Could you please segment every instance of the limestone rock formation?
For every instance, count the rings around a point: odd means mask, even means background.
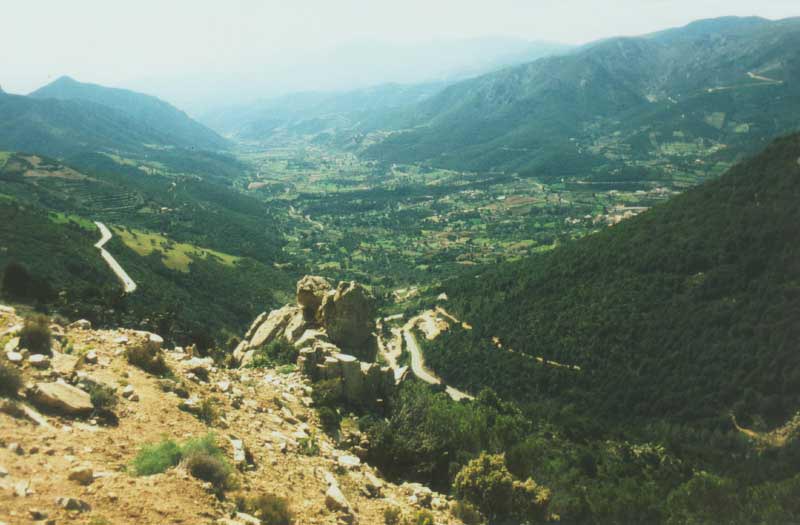
[[[309,275],[302,278],[297,284],[296,298],[298,303],[303,309],[306,320],[313,321],[325,295],[330,291],[332,287],[329,281],[322,277]]]
[[[374,297],[360,284],[353,282],[341,282],[335,291],[331,291],[326,294],[317,312],[317,320],[320,325],[324,326],[331,341],[347,351],[360,351],[365,348],[372,337],[372,331],[376,310]]]

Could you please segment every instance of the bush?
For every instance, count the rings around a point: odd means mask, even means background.
[[[132,346],[126,349],[126,357],[129,363],[151,374],[162,377],[172,375],[172,371],[167,364],[161,351],[152,349],[147,344]]]
[[[457,501],[452,508],[452,515],[467,525],[481,525],[485,520],[481,513],[472,505],[470,503],[462,501]]]
[[[54,292],[49,283],[41,279],[38,279],[31,275],[26,267],[16,262],[10,262],[5,268],[0,289],[5,296],[11,299],[22,301],[28,300],[47,301],[53,298]]]
[[[413,525],[435,525],[435,518],[433,514],[429,511],[425,510],[419,510],[414,516],[411,523]]]
[[[217,447],[213,435],[209,434],[201,438],[188,441],[180,450],[187,469],[196,478],[209,482],[218,490],[223,490],[232,486],[231,478],[233,470],[225,459],[222,451]]]
[[[118,398],[114,389],[108,386],[92,383],[89,388],[89,391],[91,402],[95,409],[100,412],[113,412],[113,409],[118,405]]]
[[[523,482],[516,481],[506,467],[502,453],[494,455],[482,453],[479,457],[471,461],[460,470],[455,479],[454,486],[456,495],[475,505],[492,520],[514,516],[526,520],[543,520],[550,500],[550,491],[538,485],[530,478]]]
[[[7,362],[0,361],[0,397],[16,398],[20,389],[22,388],[23,382],[19,372],[14,366]]]
[[[317,456],[320,452],[320,448],[315,435],[312,433],[309,437],[305,438],[301,438],[298,442],[298,451],[302,454],[308,456]]]
[[[318,413],[321,425],[323,429],[327,434],[332,435],[336,433],[339,429],[341,417],[335,409],[327,406],[319,407]]]
[[[400,525],[401,512],[399,508],[394,507],[390,507],[385,509],[383,513],[384,517],[384,521],[385,525]]]
[[[264,494],[250,498],[237,498],[237,507],[240,511],[254,516],[261,520],[265,525],[290,525],[294,523],[293,514],[290,509],[287,499],[273,494]]]
[[[44,315],[35,315],[26,319],[20,334],[19,348],[26,348],[33,354],[40,354],[51,355],[51,332],[49,326],[50,322],[48,317]]]
[[[166,439],[157,444],[143,446],[133,461],[133,468],[136,475],[143,476],[151,475],[163,472],[170,468],[175,466],[180,462],[182,455],[180,447],[174,441]]]
[[[196,416],[207,425],[212,426],[219,416],[215,400],[211,398],[204,398],[200,403],[197,411]]]
[[[296,363],[299,352],[295,347],[284,338],[279,338],[255,350],[252,361],[248,366],[252,368],[270,368],[282,365],[294,364]]]

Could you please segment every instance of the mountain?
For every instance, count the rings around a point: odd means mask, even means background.
[[[388,84],[346,92],[309,92],[295,93],[249,105],[218,110],[202,116],[201,120],[210,127],[222,133],[246,140],[262,140],[282,132],[298,134],[314,134],[330,129],[350,128],[356,126],[371,113],[406,107],[426,99],[440,91],[447,84],[441,83],[412,85]]]
[[[171,105],[155,97],[122,89],[110,88],[99,85],[79,82],[67,76],[63,76],[51,83],[29,94],[30,99],[54,99],[64,101],[84,101],[102,105],[119,111],[149,129],[156,130],[167,144],[187,148],[215,150],[225,148],[227,144],[223,138]]]
[[[800,213],[796,204],[800,198],[800,133],[777,140],[759,155],[730,169],[726,174],[627,221],[541,255],[517,262],[483,269],[451,279],[443,287],[454,311],[475,328],[451,334],[425,354],[431,365],[451,384],[474,391],[487,385],[513,400],[568,407],[606,429],[634,422],[690,423],[708,428],[730,428],[731,413],[741,422],[769,427],[781,424],[800,408],[800,394],[797,389],[800,366]]]
[[[370,157],[406,162],[422,162],[465,170],[504,170],[545,177],[586,177],[598,172],[635,171],[637,176],[662,177],[675,167],[690,172],[697,157],[711,165],[720,160],[731,161],[732,151],[754,151],[777,135],[796,129],[800,104],[800,62],[795,51],[800,44],[800,18],[776,21],[754,18],[725,18],[695,22],[685,27],[633,38],[614,38],[587,45],[571,53],[546,58],[454,84],[399,116],[388,117],[382,125],[394,131],[383,140],[365,148]]]
[[[361,126],[375,113],[392,112],[427,100],[455,81],[502,68],[570,50],[569,46],[544,42],[531,42],[514,39],[487,38],[410,47],[400,46],[358,46],[335,53],[334,62],[338,70],[327,76],[342,77],[342,69],[354,71],[347,78],[352,82],[352,76],[367,75],[379,65],[386,70],[374,78],[394,80],[362,88],[297,92],[244,105],[219,109],[207,113],[200,118],[202,122],[221,133],[248,140],[263,140],[287,131],[296,134],[312,134],[335,129],[348,129]],[[333,65],[327,64],[312,69],[318,72]],[[436,63],[430,60],[430,56],[438,56]],[[343,57],[352,57],[342,65]],[[370,83],[365,80],[356,83]]]

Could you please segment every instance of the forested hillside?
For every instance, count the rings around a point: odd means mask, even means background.
[[[487,385],[511,399],[566,406],[597,421],[624,423],[659,420],[715,426],[729,424],[731,410],[744,422],[770,427],[782,423],[800,407],[800,210],[800,134],[778,140],[757,157],[736,166],[719,179],[696,188],[631,220],[523,261],[477,270],[447,281],[444,287],[456,312],[475,326],[474,330],[451,334],[428,349],[430,364],[452,384],[474,390]],[[581,370],[539,363],[537,357]],[[489,342],[498,336],[502,349]]]

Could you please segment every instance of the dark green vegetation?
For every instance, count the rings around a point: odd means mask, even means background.
[[[39,99],[55,99],[65,101],[85,101],[112,108],[134,119],[163,137],[164,144],[187,148],[211,150],[223,148],[228,145],[226,141],[214,132],[188,117],[185,113],[165,102],[154,97],[122,89],[109,88],[93,84],[82,83],[65,76],[31,93],[29,97]]]
[[[19,334],[19,348],[25,348],[34,354],[40,354],[51,355],[51,340],[50,319],[44,315],[35,315],[26,319],[22,329]]]
[[[755,18],[726,18],[696,22],[686,27],[636,38],[614,38],[590,44],[570,54],[540,60],[456,84],[399,115],[377,117],[368,129],[392,129],[392,134],[373,133],[363,138],[369,156],[384,161],[429,163],[434,166],[465,170],[517,172],[524,176],[581,181],[585,183],[674,179],[699,174],[714,175],[717,162],[730,162],[744,151],[755,152],[773,137],[796,128],[800,103],[800,63],[795,52],[800,44],[800,19],[773,21]],[[364,135],[349,134],[339,140],[361,140]]]
[[[16,398],[23,385],[23,380],[16,366],[8,362],[4,355],[0,359],[0,397],[12,398]]]
[[[125,357],[129,363],[151,374],[164,377],[172,374],[171,370],[166,362],[162,352],[155,351],[145,345],[136,345],[125,349]]]
[[[81,171],[54,160],[31,155],[5,154],[0,160],[0,212],[1,268],[12,262],[19,263],[9,268],[13,275],[4,281],[4,292],[10,299],[35,303],[58,310],[70,317],[84,317],[96,324],[141,325],[168,337],[209,347],[209,339],[225,337],[224,331],[239,332],[253,317],[266,308],[282,303],[295,278],[274,267],[282,242],[276,231],[264,228],[273,213],[262,204],[213,180],[166,171],[149,172],[149,168],[99,154],[86,154],[77,159]],[[123,296],[121,286],[93,246],[100,234],[90,220],[103,220],[110,226],[120,223],[147,241],[148,252],[135,252],[117,234],[106,246],[139,286],[137,293]],[[182,268],[167,267],[173,245],[194,250],[182,259]],[[157,232],[167,245],[151,245],[147,232]],[[210,249],[228,256],[203,255]]]
[[[431,365],[453,383],[470,388],[490,386],[507,397],[524,400],[557,400],[561,405],[574,405],[580,412],[617,423],[643,420],[702,423],[712,428],[725,424],[732,409],[745,422],[764,420],[768,427],[782,422],[800,407],[800,354],[796,351],[800,333],[800,214],[796,205],[800,195],[800,135],[780,139],[758,156],[731,169],[725,176],[684,194],[636,218],[543,255],[449,281],[444,286],[457,313],[476,326],[472,332],[453,333],[428,352]],[[577,370],[541,365],[533,357],[581,367]],[[505,349],[495,349],[488,339],[499,336]]]
[[[274,368],[283,365],[287,365],[294,364],[297,360],[299,352],[295,346],[282,338],[274,340],[260,348],[256,349],[252,361],[249,366],[253,368]]]

